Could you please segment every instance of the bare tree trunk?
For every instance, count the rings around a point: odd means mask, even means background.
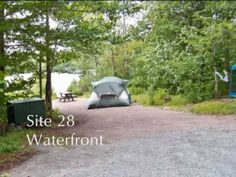
[[[39,93],[41,99],[42,97],[42,57],[43,57],[41,53],[40,52],[39,66]]]
[[[126,77],[128,77],[129,68],[128,66],[129,62],[128,61],[128,57],[126,51],[127,45],[126,40],[123,45],[124,59],[124,68]],[[123,11],[123,37],[125,37],[127,32],[126,23],[126,18],[124,10]],[[126,2],[125,0],[124,0],[123,1],[124,6]]]
[[[215,85],[214,89],[215,95],[215,99],[218,99],[218,81],[216,73],[215,75]],[[217,71],[215,66],[214,69],[214,73]]]
[[[2,30],[0,33],[0,61],[1,59],[0,64],[0,70],[1,76],[0,80],[4,80],[4,76],[5,68],[4,64],[5,62],[5,48],[4,50],[5,46],[4,37],[4,33]],[[0,21],[4,21],[5,19],[4,12],[4,8],[2,9],[0,9]],[[0,92],[0,98],[3,102],[5,98],[4,92]],[[4,90],[4,83],[1,83],[0,85],[0,89]]]
[[[45,91],[46,91],[45,95],[46,105],[47,110],[50,117],[52,110],[52,94],[51,77],[52,68],[51,63],[52,65],[50,52],[49,35],[49,9],[46,14],[46,37],[45,35],[46,43],[46,86]]]
[[[6,59],[5,58],[5,45],[4,32],[2,31],[0,31],[0,61],[1,59],[0,64],[0,80],[3,81],[5,76],[5,68],[4,64]],[[3,105],[5,104],[5,97],[4,90],[5,88],[4,83],[0,83],[0,90],[1,88],[0,95],[0,104]],[[5,123],[1,122],[0,125],[0,135],[4,135],[6,133],[6,129],[7,125]],[[1,22],[5,20],[4,8],[2,9],[0,9],[0,20]],[[2,112],[1,114],[3,114]]]
[[[113,72],[113,75],[116,76],[116,71],[115,64],[114,51],[112,47],[111,52],[111,60]]]
[[[230,54],[228,48],[226,48],[225,55],[225,60],[224,64],[225,66],[225,70],[228,72],[226,73],[230,73]],[[224,94],[227,95],[229,91],[230,86],[229,88],[230,84],[227,84],[226,89],[225,87]]]
[[[5,46],[4,39],[4,33],[2,30],[0,33],[0,52],[1,60],[4,60],[5,55],[4,46]],[[4,13],[4,9],[0,9],[0,21],[4,21],[5,20]],[[5,62],[1,61],[0,64],[1,62],[0,67],[0,71],[4,72],[5,68],[4,70],[4,65],[3,63]]]
[[[214,69],[215,82],[214,91],[215,95],[215,99],[218,99],[219,94],[218,91],[219,93],[218,88],[218,82],[217,75],[215,73],[217,71],[216,64],[216,52],[215,54],[216,51],[215,50],[216,46],[214,45],[216,45],[214,41],[213,47],[212,51],[213,49],[213,57]]]

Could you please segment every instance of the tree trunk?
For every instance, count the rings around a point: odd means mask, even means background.
[[[215,85],[214,89],[215,95],[215,99],[218,99],[218,81],[216,73],[215,75]],[[217,71],[215,66],[214,69],[214,73]]]
[[[227,71],[229,79],[230,77],[229,78],[230,73],[229,75],[230,71],[230,55],[229,50],[230,49],[226,48],[225,55],[225,63],[224,61],[225,67],[226,72]],[[229,91],[229,88],[230,84],[227,84],[227,85],[224,91],[224,94],[227,95]]]
[[[47,110],[50,116],[52,109],[52,100],[51,96],[52,98],[52,94],[51,79],[51,70],[50,66],[46,66],[46,90],[45,88],[46,92],[45,97]]]
[[[42,97],[42,54],[40,54],[39,65],[39,93],[41,99]]]
[[[5,46],[4,39],[4,33],[2,30],[0,33],[0,57],[1,55],[0,70],[2,72],[4,72],[4,59],[5,55],[4,46]],[[4,9],[0,9],[0,20],[1,22],[5,20],[4,15]]]
[[[216,45],[214,41],[212,52],[213,50],[213,58],[214,70],[214,74],[215,78],[214,77],[215,82],[214,91],[215,95],[215,99],[218,99],[219,94],[218,87],[218,82],[217,75],[215,73],[217,71],[216,64],[217,66],[216,61],[216,53],[215,48],[216,50]]]
[[[116,76],[115,62],[114,53],[113,47],[111,50],[111,60],[113,72],[113,75]]]
[[[5,71],[5,65],[4,67],[5,61],[5,50],[4,33],[3,31],[0,31],[0,81],[3,81],[4,79],[5,73],[4,75]],[[5,20],[4,12],[4,8],[2,9],[0,9],[0,20],[1,22]],[[0,92],[0,98],[1,102],[3,102],[4,104],[5,98],[4,92]],[[0,83],[0,89],[2,90],[6,89],[4,87],[4,83]]]
[[[124,73],[127,78],[128,76],[129,69],[128,64],[129,64],[128,61],[127,52],[126,54],[127,43],[125,40],[123,45],[124,59]],[[125,37],[127,33],[126,22],[126,18],[124,10],[123,11],[123,37]],[[126,4],[124,3],[128,3],[124,0],[123,1],[124,6]]]
[[[0,31],[0,81],[3,81],[5,76],[5,58],[5,46],[4,31]],[[0,95],[0,104],[1,106],[5,106],[5,97],[4,90],[5,88],[4,83],[1,82],[0,85],[0,90],[1,88]],[[5,134],[6,133],[6,129],[7,125],[1,119],[0,122],[0,136]],[[2,9],[0,9],[0,20],[2,23],[5,19],[4,8]],[[3,114],[2,111],[1,114]]]
[[[45,38],[46,44],[46,83],[45,94],[46,106],[49,116],[51,116],[52,108],[52,92],[51,79],[52,65],[50,52],[49,35],[49,11],[47,11],[46,16],[46,34]]]

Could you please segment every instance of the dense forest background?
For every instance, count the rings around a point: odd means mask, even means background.
[[[44,96],[49,113],[52,108],[52,96],[51,75],[52,71],[78,73],[81,77],[80,83],[72,83],[79,88],[78,92],[82,94],[90,91],[90,82],[106,76],[116,76],[130,80],[129,87],[132,95],[148,95],[154,105],[160,103],[154,100],[161,95],[170,96],[182,97],[192,102],[198,102],[215,98],[226,97],[228,90],[228,84],[216,78],[214,72],[229,71],[231,65],[236,63],[236,2],[220,1],[221,2],[201,1],[178,2],[158,1],[137,2],[131,1],[114,1],[46,2],[0,2],[0,84],[1,112],[5,112],[5,101],[12,98],[23,98],[33,95],[32,90],[33,85],[39,86],[39,96]],[[6,83],[5,77],[15,74],[20,76],[11,83]],[[32,72],[34,76],[27,80],[23,80],[19,74]],[[139,17],[135,25],[129,25],[130,20]],[[5,121],[3,113],[1,120]]]

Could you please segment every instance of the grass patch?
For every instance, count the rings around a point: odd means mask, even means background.
[[[217,100],[207,101],[195,104],[193,104],[190,100],[185,97],[181,95],[172,96],[170,100],[166,100],[167,95],[162,91],[158,92],[153,93],[155,94],[148,94],[132,95],[132,100],[140,104],[147,106],[152,106],[150,105],[157,106],[168,106],[172,109],[178,111],[190,112],[198,114],[219,115],[229,115],[236,114],[236,100],[232,100],[228,99],[224,100]]]
[[[15,163],[19,163],[23,160],[35,153],[36,151],[28,144],[26,134],[33,134],[33,131],[31,130],[23,130],[19,131],[15,131],[9,132],[4,136],[0,136],[0,172],[9,168]]]
[[[212,101],[208,101],[196,104],[193,105],[190,111],[194,113],[201,114],[221,115],[223,115],[236,114],[236,101],[226,101],[218,100],[214,100]]]

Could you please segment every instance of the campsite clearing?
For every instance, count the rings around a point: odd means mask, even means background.
[[[28,176],[70,176],[74,177],[81,176],[100,176],[105,177],[120,176],[158,176],[162,177],[167,176],[173,177],[184,176],[210,176],[214,177],[229,176],[236,175],[236,116],[206,116],[160,109],[155,107],[145,107],[138,105],[133,105],[129,107],[115,107],[111,108],[87,110],[85,104],[86,99],[77,99],[80,101],[61,103],[55,100],[54,107],[58,107],[60,111],[66,114],[73,114],[80,121],[72,128],[67,128],[63,130],[66,134],[74,132],[81,136],[85,136],[90,137],[104,135],[104,145],[100,146],[53,147],[48,147],[38,146],[40,152],[35,156],[10,171],[11,175],[19,177]]]

